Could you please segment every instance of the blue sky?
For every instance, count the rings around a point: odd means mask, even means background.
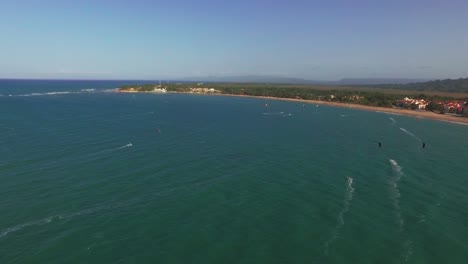
[[[268,1],[260,0],[216,1],[212,0],[186,1],[179,0],[147,1],[102,0],[98,1],[2,0],[0,11],[0,78],[146,79],[171,79],[206,76],[264,75],[286,76],[320,80],[330,80],[344,78],[451,78],[468,77],[468,1],[449,0],[339,1]]]

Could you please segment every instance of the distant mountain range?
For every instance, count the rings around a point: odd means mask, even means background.
[[[329,82],[339,85],[372,85],[393,84],[406,84],[424,82],[430,81],[432,79],[418,79],[398,78],[345,78],[335,82]]]
[[[405,84],[393,84],[373,85],[372,87],[388,89],[416,90],[419,91],[432,91],[453,92],[468,93],[468,78],[461,78],[457,79],[436,80],[424,82],[420,82]]]
[[[232,76],[220,77],[214,76],[198,77],[184,78],[183,80],[189,81],[212,82],[238,82],[259,83],[277,83],[300,84],[307,84],[313,82],[309,80],[298,78],[283,77],[273,76],[251,75],[246,75],[242,76]]]
[[[468,93],[468,78],[438,80],[422,79],[388,78],[346,78],[335,81],[329,81],[311,80],[299,78],[282,77],[274,76],[248,75],[246,76],[212,77],[185,78],[184,81],[213,82],[259,83],[292,84],[302,84],[344,86],[364,86],[370,88],[395,89],[407,90],[430,91],[455,92]]]
[[[412,83],[429,81],[431,79],[422,79],[382,78],[345,78],[340,80],[334,81],[312,80],[300,78],[283,77],[263,75],[246,75],[242,76],[235,76],[219,77],[213,76],[199,77],[185,78],[181,80],[188,81],[213,82],[238,82],[261,83],[276,83],[299,84],[309,84],[332,85],[370,85],[393,84],[407,84]]]

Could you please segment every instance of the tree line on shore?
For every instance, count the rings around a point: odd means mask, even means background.
[[[136,91],[153,91],[158,88],[164,88],[169,92],[190,92],[198,88],[213,88],[217,93],[224,94],[272,97],[311,100],[316,100],[334,102],[349,103],[372,106],[383,107],[399,107],[411,109],[417,109],[415,105],[397,105],[398,101],[405,97],[415,97],[430,102],[425,110],[443,113],[445,112],[441,103],[453,100],[459,100],[468,101],[468,98],[457,98],[446,96],[423,94],[415,95],[414,92],[406,92],[402,90],[401,93],[376,91],[368,90],[353,90],[352,88],[326,87],[299,87],[287,85],[247,83],[165,83],[161,85],[153,84],[148,84],[135,86],[129,85],[120,87],[120,90],[128,90],[132,88]]]

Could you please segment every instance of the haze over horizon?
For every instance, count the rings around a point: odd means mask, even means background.
[[[0,8],[0,28],[4,37],[1,42],[0,78],[81,79],[168,79],[254,75],[299,78],[314,80],[338,80],[344,78],[387,78],[438,79],[467,77],[468,15],[468,2],[455,0],[448,3],[437,1],[360,1],[284,1],[280,2],[260,1],[157,1],[94,1],[86,0],[75,3],[63,1],[7,1]]]

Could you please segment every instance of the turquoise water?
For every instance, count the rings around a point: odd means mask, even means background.
[[[0,263],[468,263],[468,126],[402,116],[340,108],[247,98],[166,94],[119,94],[107,91],[122,82],[24,81],[0,81]]]

